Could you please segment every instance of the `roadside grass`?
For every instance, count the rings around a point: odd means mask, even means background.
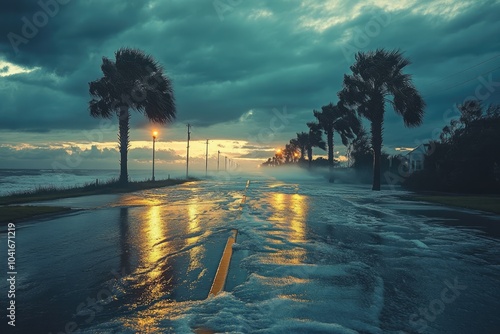
[[[66,207],[35,206],[0,206],[0,225],[6,225],[6,223],[42,215],[54,214],[66,212],[71,211],[71,209]]]
[[[464,208],[483,211],[500,214],[500,197],[496,196],[484,196],[450,195],[446,196],[440,195],[416,195],[414,196],[409,196],[408,199],[413,200],[419,201],[423,201],[440,204],[451,206]]]
[[[128,184],[124,185],[113,179],[109,181],[97,184],[93,183],[88,183],[82,186],[64,188],[60,188],[52,185],[40,187],[27,191],[12,193],[5,196],[0,196],[0,205],[9,205],[66,198],[93,195],[110,194],[132,192],[142,190],[158,188],[176,185],[195,180],[195,179],[181,180],[183,179],[170,179],[166,180],[129,182]]]

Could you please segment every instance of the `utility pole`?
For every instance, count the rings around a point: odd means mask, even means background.
[[[220,150],[218,150],[217,165],[217,172],[219,172],[219,164],[220,154]]]
[[[206,175],[205,175],[207,178],[208,168],[208,149],[209,141],[207,138],[206,143]]]
[[[190,131],[191,126],[188,122],[187,126],[188,130],[187,137],[187,149],[186,166],[186,179],[188,178],[189,168],[189,150],[190,146],[189,144],[190,140],[190,136],[191,132]]]
[[[152,164],[152,181],[155,181],[155,144],[157,136],[157,131],[154,131],[153,134],[153,152],[152,159],[153,157]]]
[[[227,156],[225,156],[225,159],[224,170],[227,171]]]

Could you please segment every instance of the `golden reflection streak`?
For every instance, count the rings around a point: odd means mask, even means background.
[[[162,201],[158,198],[146,198],[131,194],[126,194],[122,196],[116,201],[117,202],[110,204],[114,207],[129,206],[129,207],[140,206],[151,206],[160,205]]]
[[[144,292],[139,303],[150,303],[165,293],[164,283],[161,276],[163,273],[161,269],[164,266],[158,263],[170,251],[158,243],[165,238],[166,232],[164,223],[162,220],[162,206],[152,205],[144,213],[142,218],[145,223],[141,231],[142,238],[140,246],[142,250],[141,256],[144,267],[150,269],[144,282],[138,283],[144,287]],[[125,319],[125,325],[138,332],[145,333],[151,333],[158,332],[159,329],[157,325],[167,314],[158,315],[146,310],[139,312],[138,316],[131,319]]]
[[[146,236],[147,236],[145,248],[146,249],[145,260],[144,262],[147,263],[147,266],[153,268],[148,274],[149,280],[154,285],[150,285],[151,289],[150,291],[152,299],[160,293],[162,289],[162,285],[157,283],[162,272],[158,267],[157,262],[166,255],[162,247],[156,244],[164,238],[163,223],[161,217],[161,206],[151,206],[148,211],[148,223]]]
[[[289,230],[288,234],[285,239],[295,243],[305,242],[305,223],[308,206],[306,197],[298,194],[293,194],[273,193],[270,199],[273,210],[271,220],[276,222],[277,225],[285,225]],[[292,251],[281,251],[272,259],[282,264],[301,264],[306,252],[304,248],[296,246]]]
[[[304,241],[305,233],[305,227],[306,213],[308,208],[307,199],[306,197],[298,194],[291,195],[291,199],[290,203],[293,214],[291,221],[291,227],[295,232],[293,236],[294,237],[293,241]]]
[[[199,223],[198,215],[199,209],[199,204],[196,198],[194,198],[189,202],[188,209],[188,217],[189,221],[188,226],[188,234],[198,233],[200,228]],[[204,253],[204,246],[200,245],[199,246],[195,246],[189,250],[190,262],[189,266],[188,271],[189,272],[197,268],[202,268],[201,260]],[[195,245],[199,240],[201,236],[194,236],[187,239],[187,246]]]
[[[305,224],[307,208],[307,197],[297,194],[292,195],[288,195],[289,199],[289,203],[291,210],[291,215],[290,226],[293,231],[291,236],[290,241],[295,242],[305,242]],[[296,247],[293,251],[292,263],[297,264],[302,263],[304,259],[306,254],[306,250],[301,247]]]

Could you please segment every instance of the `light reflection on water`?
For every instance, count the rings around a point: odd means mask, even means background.
[[[176,314],[180,314],[190,307],[199,292],[201,284],[208,280],[206,265],[204,261],[206,254],[205,239],[211,233],[207,233],[207,222],[222,220],[221,211],[216,211],[216,204],[199,198],[197,194],[197,188],[193,188],[189,198],[179,202],[170,203],[168,196],[156,196],[150,199],[143,198],[136,196],[123,196],[118,205],[141,206],[133,209],[136,214],[128,222],[139,221],[135,234],[131,236],[129,242],[133,243],[139,258],[139,266],[134,274],[135,283],[131,289],[135,295],[128,305],[129,310],[134,310],[134,316],[124,316],[121,320],[127,328],[139,333],[156,333],[165,331],[165,319],[172,319]],[[203,297],[209,291],[203,291]],[[127,291],[129,297],[132,291]]]
[[[189,221],[187,225],[187,235],[195,235],[185,240],[187,241],[187,246],[191,246],[189,252],[190,260],[189,265],[188,272],[202,267],[201,261],[203,257],[205,250],[204,245],[199,245],[196,247],[192,247],[200,242],[200,223],[198,215],[199,215],[198,202],[196,198],[192,198],[189,202],[188,209],[188,216]]]
[[[270,204],[271,212],[269,219],[279,230],[269,232],[277,238],[274,240],[269,240],[277,247],[277,252],[269,257],[269,261],[279,264],[302,264],[306,254],[306,250],[299,245],[305,241],[305,234],[307,213],[309,209],[307,197],[299,194],[292,194],[278,193],[274,192],[269,194],[265,201]],[[281,248],[285,242],[291,242],[296,244],[292,249],[288,248]]]
[[[140,305],[151,305],[165,295],[169,295],[172,291],[174,283],[174,271],[171,264],[168,259],[167,255],[172,252],[169,241],[164,241],[169,232],[168,225],[164,218],[163,211],[163,207],[156,205],[151,205],[143,210],[140,217],[141,223],[140,234],[134,236],[137,243],[141,261],[140,271],[146,273],[143,275],[139,275],[137,286],[134,288],[140,293],[136,301],[129,307],[136,308]],[[148,308],[138,312],[137,316],[124,319],[124,324],[133,330],[139,332],[154,332],[159,331],[158,325],[163,316],[167,315],[167,309]],[[157,313],[162,310],[161,314]]]

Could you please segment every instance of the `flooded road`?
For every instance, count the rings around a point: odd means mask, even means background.
[[[500,225],[500,217],[400,200],[397,191],[370,192],[368,186],[325,184],[324,180],[283,180],[252,176],[245,203],[240,211],[247,177],[232,178],[226,181],[203,181],[130,194],[60,200],[59,203],[85,209],[68,215],[17,224],[17,254],[16,333],[190,333],[201,328],[218,332],[243,333],[498,333],[500,326],[500,245],[495,234],[474,227],[474,219]],[[232,229],[238,229],[238,235],[224,292],[216,297],[207,298],[223,249]],[[1,233],[0,249],[6,250],[6,234]],[[2,279],[0,291],[6,293],[8,284]]]

